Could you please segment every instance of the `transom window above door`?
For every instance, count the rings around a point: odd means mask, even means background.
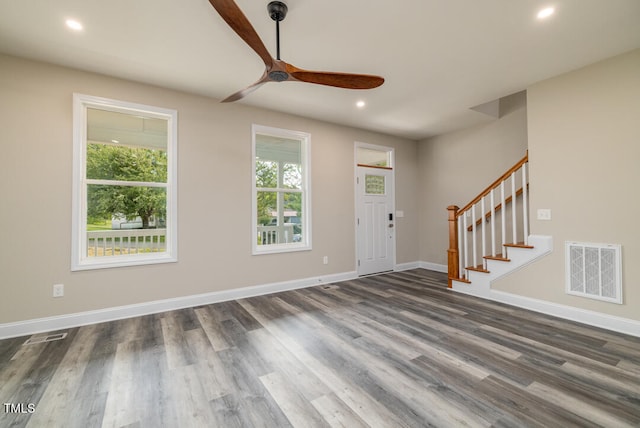
[[[392,168],[392,151],[388,150],[383,150],[367,145],[363,143],[359,143],[356,147],[356,165],[383,168]]]
[[[253,125],[253,230],[252,237],[254,254],[307,250],[311,248],[309,194],[309,157],[310,133]]]

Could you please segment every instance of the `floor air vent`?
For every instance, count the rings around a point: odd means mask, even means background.
[[[620,304],[622,304],[621,253],[621,246],[614,244],[601,244],[566,242],[565,254],[566,260],[566,293]]]
[[[28,339],[23,345],[30,345],[40,343],[55,341],[64,339],[67,335],[66,331],[65,333],[52,334],[50,335],[37,337]]]

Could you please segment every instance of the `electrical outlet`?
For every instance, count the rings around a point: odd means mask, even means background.
[[[54,284],[53,287],[53,297],[55,298],[64,296],[64,285],[62,284]]]
[[[323,259],[323,264],[327,265],[329,263],[328,258],[328,256],[324,256]]]

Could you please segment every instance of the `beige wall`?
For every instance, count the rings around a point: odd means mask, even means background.
[[[420,168],[419,177],[420,231],[420,260],[446,266],[448,242],[447,206],[452,205],[464,206],[525,155],[527,148],[527,132],[526,93],[520,92],[500,100],[501,118],[470,128],[430,138],[419,143],[418,154]]]
[[[225,106],[209,98],[0,55],[0,196],[0,226],[2,230],[0,250],[0,323],[18,321],[290,280],[355,271],[353,176],[353,141],[396,147],[396,208],[406,214],[397,221],[397,264],[421,261],[445,265],[447,244],[446,205],[463,205],[523,155],[528,146],[530,158],[530,211],[534,214],[539,207],[552,209],[553,220],[544,223],[531,217],[531,233],[553,236],[555,249],[551,255],[494,283],[493,288],[539,299],[633,319],[640,320],[639,248],[640,233],[630,226],[640,204],[635,187],[640,181],[640,125],[640,50],[533,85],[525,98],[523,92],[501,100],[502,116],[498,120],[417,143],[398,138],[235,104]],[[179,125],[179,263],[77,272],[70,272],[72,133],[72,92],[178,109]],[[252,123],[310,132],[312,152],[313,251],[251,257],[250,133]],[[564,294],[564,240],[623,244],[624,305],[603,303]],[[52,283],[65,283],[65,298],[52,299]],[[324,255],[329,255],[330,265],[321,264]]]
[[[494,288],[526,296],[640,321],[640,233],[636,226],[640,205],[638,186],[640,182],[640,49],[539,83],[528,89],[528,115],[530,170],[530,209],[534,216],[531,220],[531,233],[552,236],[554,241],[554,252],[540,261],[497,282]],[[623,285],[624,305],[606,303],[564,294],[564,243],[568,241],[621,244],[623,257]],[[535,219],[536,209],[547,208],[552,210],[552,221],[539,221]]]
[[[2,243],[0,247],[0,323],[85,311],[243,287],[355,271],[354,191],[354,141],[395,147],[396,151],[396,208],[405,212],[405,217],[398,220],[397,263],[416,262],[418,258],[417,146],[413,141],[235,104],[222,105],[212,99],[60,67],[0,55],[0,179]],[[71,272],[72,96],[74,92],[178,110],[179,196],[179,262],[159,265]],[[251,123],[311,132],[313,250],[295,253],[251,256]],[[57,299],[51,297],[53,283],[65,283],[65,297]],[[324,255],[329,256],[329,265],[321,264]]]

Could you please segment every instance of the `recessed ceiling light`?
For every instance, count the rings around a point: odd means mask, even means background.
[[[356,102],[356,106],[359,108],[364,108],[366,104],[363,100],[360,100]]]
[[[66,26],[70,29],[74,30],[75,31],[80,31],[83,29],[83,25],[78,21],[73,19],[67,19],[65,22]]]
[[[544,19],[549,17],[554,14],[555,10],[553,7],[548,7],[543,9],[538,12],[537,17],[539,19]]]

